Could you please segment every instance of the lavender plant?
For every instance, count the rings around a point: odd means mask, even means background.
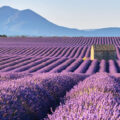
[[[43,118],[47,115],[46,114],[50,112],[50,108],[52,107],[53,108],[58,104],[57,101],[59,101],[61,97],[63,97],[68,90],[69,90],[76,84],[80,81],[81,81],[87,76],[83,75],[80,75],[69,73],[65,74],[39,74],[28,76],[21,78],[13,80],[5,81],[0,83],[0,119],[5,120],[38,120]]]
[[[48,118],[45,118],[45,120],[119,120],[120,118],[120,82],[114,77],[106,73],[98,73],[94,75],[87,78],[82,82],[81,82],[76,86],[69,92],[66,95],[60,106],[55,110],[51,116],[49,113]]]

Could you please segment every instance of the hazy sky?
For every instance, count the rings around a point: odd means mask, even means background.
[[[101,28],[104,27],[120,27],[120,0],[0,0],[0,7],[5,5],[13,7],[21,10],[24,9],[31,9],[52,22],[59,25],[69,27],[81,29]]]

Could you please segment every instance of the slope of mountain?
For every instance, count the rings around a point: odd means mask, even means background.
[[[120,36],[120,28],[107,28],[92,30],[86,31],[88,30],[81,30],[68,28],[60,26],[57,25],[51,22],[50,22],[46,19],[32,11],[33,10],[28,9],[20,11],[21,10],[14,9],[8,6],[4,6],[0,8],[0,34],[5,34],[9,36],[23,35],[32,36]]]

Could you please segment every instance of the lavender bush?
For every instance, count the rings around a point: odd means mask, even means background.
[[[13,80],[5,81],[0,83],[0,118],[3,120],[39,120],[43,118],[46,114],[50,112],[50,108],[52,107],[53,108],[58,104],[57,101],[59,101],[61,97],[62,97],[65,95],[66,91],[70,90],[72,87],[80,81],[81,81],[87,76],[83,75],[79,75],[70,73],[66,74],[39,74],[28,76],[21,78]]]
[[[114,77],[113,77],[106,73],[96,73],[98,74],[89,77],[82,82],[81,82],[76,86],[69,92],[66,95],[60,106],[55,110],[52,115],[48,115],[48,118],[45,118],[45,120],[87,120],[119,120],[120,118],[120,82]]]

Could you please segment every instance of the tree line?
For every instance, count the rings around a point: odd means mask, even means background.
[[[0,35],[0,37],[7,37],[7,35]]]

